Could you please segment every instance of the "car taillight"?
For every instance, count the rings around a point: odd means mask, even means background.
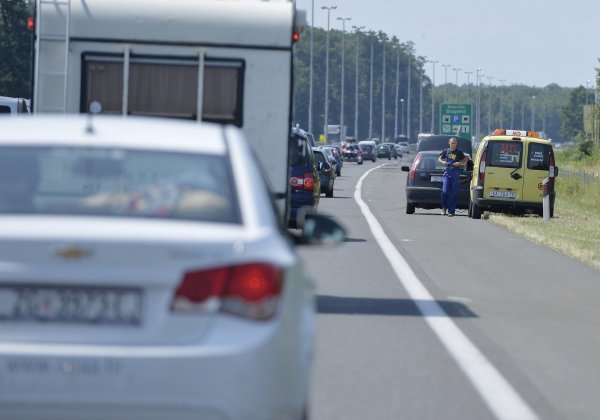
[[[412,166],[409,171],[408,175],[408,179],[412,181],[414,181],[416,178],[416,170],[422,158],[422,155],[418,155],[415,159]]]
[[[555,181],[555,163],[554,156],[550,153],[549,160],[549,187],[550,191],[554,191]]]
[[[315,176],[311,173],[305,173],[304,176],[304,189],[307,190],[313,190],[315,182],[314,177]]]
[[[483,186],[485,179],[485,171],[487,154],[487,150],[485,150],[482,155],[480,162],[479,169],[479,186]]]
[[[175,293],[171,306],[171,311],[179,313],[191,313],[209,310],[215,305],[219,305],[220,310],[241,316],[259,320],[268,319],[274,315],[281,292],[283,274],[280,268],[264,263],[253,263],[241,265],[186,273]]]
[[[313,174],[309,172],[300,177],[290,177],[290,184],[291,186],[299,189],[303,188],[305,190],[313,190],[315,181]]]

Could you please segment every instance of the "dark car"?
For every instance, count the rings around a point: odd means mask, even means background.
[[[322,146],[323,150],[324,149],[330,150],[333,157],[335,161],[335,167],[336,175],[339,176],[341,175],[341,169],[343,165],[343,160],[340,152],[337,147],[332,145],[333,146]]]
[[[291,164],[290,179],[291,198],[290,205],[290,216],[289,227],[296,228],[298,211],[302,208],[307,208],[317,209],[319,203],[320,193],[320,179],[310,141],[308,137],[304,131],[295,127],[292,131],[292,138],[294,142],[290,148],[290,160]]]
[[[377,146],[376,150],[376,154],[378,158],[386,158],[391,159],[391,152],[388,146],[383,144],[381,144]]]
[[[438,162],[438,158],[441,152],[438,150],[434,151],[423,151],[418,153],[410,166],[402,166],[402,171],[408,172],[406,184],[406,214],[412,214],[415,212],[415,208],[421,208],[428,209],[441,208],[441,196],[444,166]],[[472,175],[472,165],[460,168],[460,177],[456,208],[461,209],[468,209],[469,205],[469,188]]]
[[[312,150],[313,152],[320,181],[320,193],[325,193],[326,197],[333,197],[334,182],[336,174],[335,173],[335,167],[331,165],[327,157],[322,150],[318,147],[313,147]]]
[[[387,146],[389,146],[388,147],[390,151],[389,157],[390,159],[392,158],[397,159],[398,157],[398,153],[394,143],[384,143],[381,145]],[[400,157],[402,157],[401,154]]]
[[[457,147],[466,154],[472,157],[472,146],[471,141],[464,138],[455,136],[447,135],[432,135],[430,136],[424,137],[418,142],[417,147],[417,152],[426,151],[436,151],[440,152],[445,149],[449,148],[449,139],[453,137],[457,139]]]

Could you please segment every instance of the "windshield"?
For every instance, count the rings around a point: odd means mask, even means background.
[[[229,164],[225,156],[133,150],[114,148],[50,147],[0,147],[0,213],[25,214],[82,215],[179,219],[231,223],[240,223],[241,219]]]

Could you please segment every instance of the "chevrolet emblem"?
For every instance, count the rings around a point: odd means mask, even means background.
[[[62,247],[57,250],[55,254],[63,258],[68,259],[76,259],[89,256],[93,253],[89,250],[74,246],[65,246],[67,247]]]

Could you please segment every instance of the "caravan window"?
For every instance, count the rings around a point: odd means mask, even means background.
[[[242,67],[240,62],[216,62],[206,60],[204,75],[203,121],[221,122],[241,125]]]
[[[128,113],[134,115],[161,116],[188,119],[196,119],[198,75],[198,62],[159,62],[148,60],[132,59],[130,65]]]
[[[11,108],[8,106],[6,106],[0,105],[0,114],[5,114],[3,113],[10,114],[11,112]]]
[[[86,105],[82,112],[87,112],[89,104],[93,101],[99,101],[102,105],[102,112],[108,114],[120,114],[122,110],[123,72],[123,63],[117,59],[113,60],[107,57],[100,60],[90,60],[86,62],[85,75],[85,80],[84,103]]]
[[[130,57],[127,114],[191,119],[197,119],[198,66],[198,61],[191,59],[173,59],[150,57]],[[205,59],[204,71],[202,120],[242,126],[242,94],[243,62],[238,60],[218,60]],[[93,101],[99,101],[102,105],[102,112],[110,114],[122,114],[123,94],[123,56],[112,56],[86,55],[84,59],[84,85],[81,112],[86,112],[89,104]]]

